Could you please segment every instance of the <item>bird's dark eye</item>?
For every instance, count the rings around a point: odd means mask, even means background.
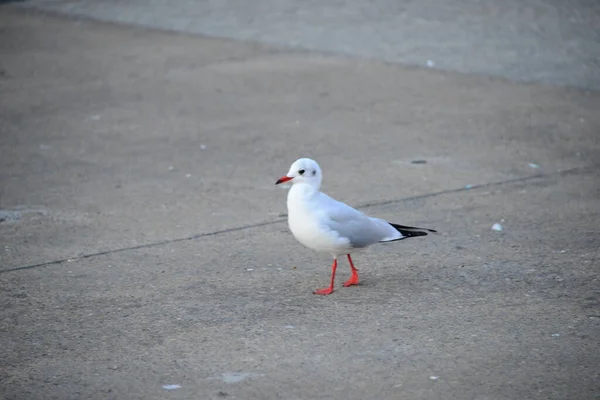
[[[316,174],[316,170],[313,170],[313,171],[312,175],[315,176]]]
[[[305,171],[306,170],[302,169],[298,171],[300,175],[303,175]]]

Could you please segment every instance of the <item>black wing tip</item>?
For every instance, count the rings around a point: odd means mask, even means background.
[[[388,240],[383,240],[379,242],[382,243],[386,243],[398,241],[410,238],[412,237],[427,236],[428,234],[427,232],[419,231],[410,231],[398,229],[397,228],[398,232],[403,236],[401,237],[396,239]]]
[[[425,228],[414,227],[401,225],[388,222],[388,223],[402,234],[402,235],[411,237],[412,236],[424,236],[428,234],[426,232],[437,233],[437,230]]]
[[[428,234],[427,232],[421,231],[413,231],[403,230],[398,229],[399,232],[405,237],[410,237],[427,236]]]

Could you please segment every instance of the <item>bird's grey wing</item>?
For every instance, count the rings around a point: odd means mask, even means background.
[[[366,216],[365,214],[353,208],[342,202],[336,200],[323,193],[319,193],[319,197],[317,199],[317,203],[319,206],[319,211],[323,213],[327,218],[337,222],[359,219]]]
[[[347,238],[353,247],[360,248],[376,243],[391,236],[398,235],[397,231],[390,225],[386,221],[369,217],[363,213],[343,203],[333,199],[322,193],[319,203],[323,216],[322,220],[327,228],[337,233],[340,237]]]

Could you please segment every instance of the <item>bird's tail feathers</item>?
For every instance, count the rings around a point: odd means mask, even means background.
[[[402,233],[402,230],[407,231],[425,231],[433,233],[437,233],[437,231],[432,229],[415,227],[399,225],[400,224],[389,223],[389,224]],[[419,236],[423,236],[421,235],[416,235]]]
[[[402,237],[389,240],[382,240],[382,242],[389,242],[401,240],[406,239],[412,237],[424,236],[428,235],[427,231],[428,232],[436,233],[438,231],[430,229],[406,226],[390,223],[389,223],[392,227],[396,229],[402,236]]]

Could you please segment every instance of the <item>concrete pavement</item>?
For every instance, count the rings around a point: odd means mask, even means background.
[[[501,79],[422,69],[233,40],[200,37],[52,16],[5,7],[1,8],[0,207],[6,217],[0,224],[0,299],[2,303],[0,391],[5,398],[115,398],[363,399],[367,398],[590,399],[598,396],[598,329],[599,181],[600,137],[599,92],[510,82]],[[355,258],[364,283],[323,298],[310,293],[328,280],[329,259],[302,248],[289,234],[283,218],[286,191],[272,185],[294,159],[306,155],[321,161],[327,193],[380,217],[440,229],[439,235],[376,248]],[[503,224],[502,233],[490,229],[495,222]]]
[[[28,0],[23,6],[66,14],[147,27],[278,45],[294,48],[348,55],[422,67],[430,65],[438,69],[503,77],[513,80],[600,89],[600,3],[594,0],[506,0],[499,2],[480,0],[373,0],[366,2],[351,0],[292,1],[288,0],[230,0],[226,1],[182,0],[175,2],[136,0],[109,2],[93,0]]]

